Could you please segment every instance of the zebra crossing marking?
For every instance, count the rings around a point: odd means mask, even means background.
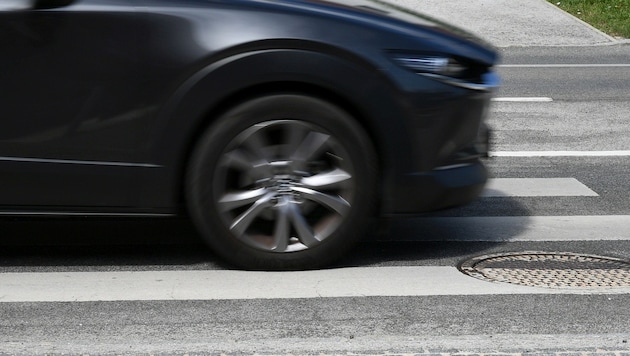
[[[548,196],[598,196],[598,194],[576,179],[574,178],[497,178],[489,180],[485,190],[481,196],[484,197],[499,197],[520,196],[525,197]]]
[[[13,273],[0,274],[1,293],[0,302],[74,302],[164,300],[216,300],[261,299],[332,298],[341,297],[469,295],[544,294],[630,294],[630,288],[564,289],[555,289],[524,286],[484,281],[466,276],[455,267],[445,266],[398,266],[394,267],[356,267],[293,272],[260,272],[225,270],[85,272]]]
[[[488,153],[490,157],[626,157],[630,156],[630,150],[618,150],[596,151],[565,151],[560,150],[556,151],[492,151]]]
[[[425,217],[411,218],[395,222],[391,227],[390,235],[395,237],[389,241],[448,241],[471,242],[541,242],[564,241],[621,241],[630,240],[630,215],[595,215],[593,216],[487,216],[465,217]]]

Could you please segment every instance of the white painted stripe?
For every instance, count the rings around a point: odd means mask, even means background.
[[[553,100],[552,98],[548,97],[496,97],[498,98],[493,98],[492,101],[499,102],[552,102]]]
[[[624,63],[615,63],[611,64],[508,64],[500,65],[497,67],[506,68],[611,68],[626,67],[630,67],[630,64]]]
[[[198,271],[88,272],[20,273],[0,273],[0,302],[71,302],[149,300],[203,300],[319,298],[332,297],[399,296],[463,295],[530,294],[549,294],[630,293],[630,288],[585,290],[548,289],[482,281],[462,274],[455,267],[433,266],[404,266],[402,267],[347,268],[297,272],[255,272],[220,270]]]
[[[489,157],[582,157],[580,156],[589,157],[596,157],[619,156],[630,156],[630,150],[614,150],[612,151],[493,151],[489,152]]]
[[[500,216],[478,217],[432,217],[412,218],[392,223],[390,231],[391,240],[400,241],[454,241],[477,242],[538,242],[561,241],[630,241],[630,215],[602,215],[600,216]]]
[[[483,197],[505,197],[520,196],[524,197],[547,196],[598,196],[598,194],[574,178],[496,178],[489,180],[484,191],[481,195]]]

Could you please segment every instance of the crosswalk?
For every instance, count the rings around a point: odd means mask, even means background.
[[[387,240],[374,242],[377,247],[399,245],[405,248],[439,247],[453,254],[439,258],[440,253],[426,252],[424,258],[400,259],[390,254],[377,263],[359,263],[312,271],[272,272],[232,270],[193,261],[190,266],[165,264],[161,265],[117,266],[63,265],[59,268],[0,268],[0,312],[6,326],[0,325],[0,353],[15,354],[221,354],[284,355],[289,354],[352,355],[533,355],[532,350],[540,350],[544,355],[594,354],[623,356],[627,354],[627,302],[630,297],[630,284],[602,287],[552,287],[484,280],[464,273],[464,262],[481,255],[492,256],[497,252],[538,250],[542,246],[569,247],[573,244],[600,245],[627,246],[630,241],[630,215],[470,216],[443,216],[435,215],[407,219],[391,227]],[[511,200],[546,201],[557,199],[601,200],[608,195],[600,186],[592,187],[573,177],[558,178],[493,178],[477,204],[481,208],[494,202]]]
[[[475,279],[460,273],[456,266],[390,266],[386,267],[358,267],[296,272],[253,272],[226,270],[184,270],[91,272],[87,271],[55,272],[24,272],[0,273],[0,302],[79,302],[100,301],[276,299],[378,296],[489,295],[528,294],[585,294],[589,293],[630,294],[630,287],[590,290],[554,289],[495,283]],[[496,242],[609,241],[630,240],[630,215],[587,215],[581,216],[499,216],[425,217],[410,219],[394,228],[392,241]],[[491,199],[511,197],[598,197],[598,193],[575,178],[495,178],[490,181],[481,199]],[[404,228],[422,226],[422,235],[409,233]]]

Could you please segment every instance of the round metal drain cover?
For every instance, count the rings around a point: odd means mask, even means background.
[[[463,273],[482,280],[502,282],[528,286],[555,288],[601,288],[630,287],[630,262],[620,259],[600,256],[566,253],[536,252],[523,252],[519,253],[509,253],[481,256],[468,260],[461,264],[459,268]]]

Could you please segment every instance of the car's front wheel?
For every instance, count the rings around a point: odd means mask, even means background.
[[[228,110],[204,133],[195,148],[187,171],[186,192],[189,212],[208,244],[222,257],[236,266],[249,269],[304,269],[320,267],[331,263],[352,247],[365,231],[374,203],[376,192],[376,155],[366,133],[353,117],[339,107],[321,99],[300,95],[274,95],[251,100]]]

